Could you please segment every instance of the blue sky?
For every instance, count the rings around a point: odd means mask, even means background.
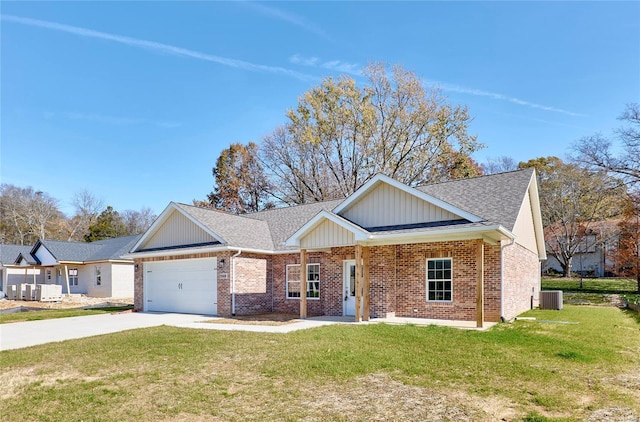
[[[573,141],[598,132],[609,135],[626,103],[640,101],[640,2],[625,2],[137,2],[4,2],[1,6],[1,162],[1,182],[33,187],[59,199],[63,212],[72,213],[71,200],[75,192],[87,188],[117,210],[151,208],[159,214],[170,201],[190,203],[193,198],[203,199],[212,187],[211,169],[220,151],[233,142],[257,141],[285,121],[284,111],[296,105],[298,97],[326,77],[349,73],[358,79],[359,70],[374,60],[403,65],[431,84],[437,84],[453,104],[467,104],[474,119],[470,130],[488,147],[474,156],[478,162],[504,155],[521,160],[550,155],[564,156]]]

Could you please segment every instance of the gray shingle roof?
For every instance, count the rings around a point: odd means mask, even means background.
[[[129,252],[129,251],[140,238],[142,234],[134,235],[110,239],[108,239],[92,242],[93,245],[101,246],[99,250],[91,255],[89,257],[88,261],[108,260],[109,259],[113,260],[120,259],[125,254]]]
[[[175,203],[176,205],[189,214],[217,235],[222,238],[227,245],[236,247],[269,250],[273,250],[274,246],[267,222],[245,216],[241,216],[204,208],[200,208],[184,204]]]
[[[330,211],[344,200],[335,200],[305,204],[263,211],[246,215],[246,217],[263,221],[267,223],[269,228],[273,244],[276,250],[280,250],[287,249],[283,243],[309,220],[318,213],[323,210]]]
[[[55,257],[57,261],[67,261],[80,262],[91,261],[114,260],[121,259],[121,256],[130,250],[141,235],[128,236],[110,239],[106,239],[89,243],[71,242],[48,240],[41,240],[40,243]]]
[[[0,261],[3,265],[6,264],[14,264],[19,255],[22,254],[25,258],[29,264],[36,264],[36,260],[31,257],[30,252],[32,248],[31,246],[17,245],[0,244]]]
[[[371,228],[371,234],[381,234],[408,233],[414,231],[440,231],[462,223],[466,227],[486,227],[499,224],[507,229],[512,230],[533,173],[532,169],[504,173],[417,187],[421,191],[485,220],[479,223],[452,222],[448,225],[437,225],[433,227],[405,227]],[[226,245],[234,247],[281,251],[291,249],[284,244],[287,239],[319,212],[324,210],[330,212],[344,200],[340,199],[281,208],[241,215],[235,215],[224,212],[182,204],[175,204],[223,239]]]
[[[421,191],[491,222],[498,223],[507,229],[512,231],[533,173],[534,169],[526,169],[510,172],[464,179],[417,187]]]

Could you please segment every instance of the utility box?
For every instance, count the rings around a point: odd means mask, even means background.
[[[8,287],[8,291],[6,292],[8,300],[16,300],[17,298],[17,286],[15,285],[10,285],[6,287]]]
[[[563,292],[560,290],[556,290],[552,291],[540,291],[540,309],[555,310],[562,310],[563,306]]]
[[[16,300],[25,300],[26,298],[26,286],[29,284],[23,283],[16,285]]]
[[[44,284],[42,285],[38,285],[36,292],[36,300],[44,302],[62,301],[62,285]]]
[[[37,285],[33,284],[27,284],[26,286],[24,299],[28,301],[32,301],[36,300],[36,295]]]

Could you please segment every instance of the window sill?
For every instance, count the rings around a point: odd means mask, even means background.
[[[300,298],[298,297],[288,297],[285,299],[290,300],[300,300]],[[316,297],[312,298],[307,298],[308,302],[309,300],[316,301],[321,299],[319,297]]]

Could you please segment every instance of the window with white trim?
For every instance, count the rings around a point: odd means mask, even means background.
[[[301,291],[300,286],[301,281],[300,264],[293,264],[291,265],[287,265],[286,270],[286,298],[300,298]],[[306,296],[310,299],[319,299],[320,293],[320,264],[307,264],[307,285]]]
[[[452,302],[452,258],[439,258],[437,259],[427,259],[427,301]]]
[[[100,286],[102,284],[101,275],[101,268],[100,266],[96,266],[95,269],[95,275],[96,285]]]
[[[76,268],[71,268],[68,270],[69,284],[70,285],[77,286],[78,284],[78,269]]]

